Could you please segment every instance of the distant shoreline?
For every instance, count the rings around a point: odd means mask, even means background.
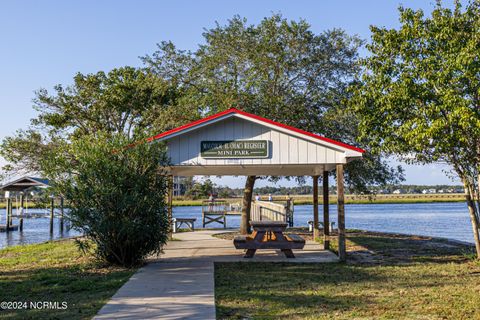
[[[371,199],[367,196],[359,195],[345,195],[345,204],[391,204],[414,203],[437,203],[460,202],[464,202],[465,198],[464,194],[400,194],[396,195],[388,194],[389,195],[381,194],[382,195],[377,195]],[[173,206],[201,206],[203,201],[207,199],[189,200],[176,198],[173,202]],[[313,195],[293,195],[294,204],[299,205],[313,205]],[[230,198],[224,199],[230,203],[242,203],[242,198],[238,198]],[[285,201],[287,197],[285,196],[274,196],[273,201]],[[336,204],[337,200],[336,196],[332,194],[329,198],[330,204]],[[322,197],[323,196],[319,195],[319,203],[323,205]]]
[[[345,198],[346,204],[391,204],[414,203],[435,203],[458,202],[465,202],[465,194],[457,193],[455,194],[381,194],[377,195],[370,200],[368,196],[358,195],[346,195]],[[187,200],[177,196],[173,201],[173,206],[201,206],[203,201],[208,199]],[[292,197],[296,205],[313,205],[313,195],[293,195]],[[29,201],[28,208],[43,209],[45,210],[45,204],[37,205]],[[230,203],[242,203],[242,197],[224,199]],[[273,196],[274,201],[285,201],[287,197],[285,196]],[[337,200],[335,195],[331,195],[328,201],[332,204],[336,204]],[[0,209],[5,209],[5,203],[3,200],[0,204]],[[319,203],[322,204],[322,196],[319,194]],[[14,201],[13,206],[15,211],[16,205]]]

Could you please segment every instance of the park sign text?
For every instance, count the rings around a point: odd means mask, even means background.
[[[201,156],[204,158],[266,158],[269,156],[268,147],[268,140],[236,140],[234,141],[201,141]]]

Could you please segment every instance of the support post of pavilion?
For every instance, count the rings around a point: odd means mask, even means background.
[[[330,248],[330,232],[329,209],[329,180],[328,171],[324,171],[323,174],[322,180],[323,180],[322,184],[323,192],[323,226],[324,237],[323,242],[324,246],[324,250],[329,250]]]
[[[168,221],[169,227],[168,225],[169,235],[169,239],[172,240],[173,236],[172,223],[173,213],[172,209],[173,197],[173,175],[168,175],[167,186],[168,190],[167,197],[168,217]]]
[[[343,164],[336,164],[337,184],[337,193],[338,227],[338,254],[339,258],[342,262],[346,261],[346,254],[345,231],[345,221],[344,198],[344,169]]]
[[[318,178],[320,178],[316,175],[312,176],[313,182],[313,236],[314,242],[319,236],[319,220],[318,199]]]

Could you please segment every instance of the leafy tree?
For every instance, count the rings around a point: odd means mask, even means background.
[[[184,184],[185,191],[184,193],[185,197],[189,197],[192,198],[191,194],[191,190],[194,188],[195,182],[193,178],[194,177],[184,177],[182,180],[183,186]]]
[[[430,17],[425,17],[423,11],[399,7],[401,25],[399,29],[391,29],[372,27],[372,40],[368,47],[371,55],[362,62],[365,68],[353,103],[354,109],[362,115],[360,130],[363,137],[368,137],[369,147],[378,152],[394,153],[405,157],[408,162],[419,163],[445,162],[454,169],[450,173],[459,177],[463,183],[475,240],[477,254],[480,258],[479,222],[480,218],[480,160],[480,63],[479,59],[480,45],[480,5],[478,1],[471,2],[463,9],[458,0],[453,10],[444,7],[438,2]]]
[[[84,75],[79,73],[75,76],[73,85],[65,87],[61,85],[55,86],[53,95],[44,89],[37,90],[34,102],[34,107],[38,112],[38,116],[32,120],[32,126],[26,130],[19,130],[15,135],[4,139],[0,148],[0,153],[10,164],[6,169],[10,171],[42,172],[41,159],[51,154],[57,154],[63,144],[67,141],[87,135],[96,135],[100,132],[113,135],[121,134],[134,141],[148,132],[156,132],[165,130],[177,125],[174,118],[170,117],[166,121],[163,114],[170,105],[174,104],[179,94],[179,90],[166,81],[161,79],[150,72],[130,67],[125,67],[111,70],[108,74],[101,72]],[[192,112],[183,114],[186,116]]]
[[[201,185],[201,187],[202,195],[203,195],[207,197],[211,194],[215,193],[214,192],[215,185],[210,179],[206,179]]]
[[[178,97],[180,90],[148,71],[127,67],[112,70],[108,74],[101,72],[85,75],[79,73],[75,76],[73,85],[65,87],[60,85],[56,86],[53,95],[42,89],[37,92],[33,104],[39,115],[32,120],[32,125],[28,130],[18,131],[16,135],[4,139],[0,148],[0,153],[11,164],[7,169],[14,173],[19,171],[38,172],[55,183],[57,191],[70,203],[72,224],[94,242],[97,256],[109,262],[125,265],[135,264],[147,254],[159,251],[166,239],[167,224],[164,206],[165,187],[158,166],[166,163],[161,144],[149,146],[141,145],[126,150],[125,145],[140,140],[150,133],[165,130],[177,125],[174,118],[161,118],[165,111]]]
[[[197,182],[194,182],[191,187],[187,189],[185,193],[185,197],[188,199],[194,199],[194,200],[199,198],[202,197],[201,184]]]
[[[193,182],[193,183],[189,189],[188,187],[186,193],[185,191],[185,196],[188,198],[196,199],[201,198],[208,198],[210,194],[212,194],[214,190],[215,186],[213,182],[209,179],[206,179],[203,183],[199,182]]]
[[[219,191],[218,196],[221,198],[228,198],[233,196],[233,190],[229,187],[222,187]]]
[[[42,165],[48,178],[52,180],[54,190],[64,196],[70,207],[68,214],[74,228],[82,232],[93,244],[92,249],[98,258],[109,263],[130,266],[137,264],[148,255],[159,252],[167,240],[169,227],[165,201],[166,187],[166,178],[160,166],[168,164],[164,147],[160,144],[141,144],[131,148],[125,148],[128,139],[123,136],[97,133],[97,136],[85,136],[73,139],[67,150],[57,155],[50,154],[42,160]],[[90,242],[80,242],[82,248],[88,248]]]
[[[336,29],[314,34],[306,21],[288,21],[278,14],[264,19],[257,25],[249,25],[246,20],[236,16],[224,26],[218,24],[203,34],[205,41],[195,52],[180,51],[170,42],[162,42],[155,53],[142,59],[153,73],[183,88],[183,97],[179,99],[178,109],[182,110],[188,106],[195,106],[195,111],[203,114],[214,113],[234,106],[240,109],[287,124],[349,143],[358,145],[357,117],[345,107],[345,100],[349,98],[348,87],[357,71],[358,48],[363,43],[356,37],[347,35],[344,31]],[[390,169],[379,153],[366,153],[364,161],[348,164],[346,172],[346,183],[360,192],[368,192],[367,184],[396,183],[401,176],[400,168]],[[250,204],[256,176],[249,176],[246,181],[243,204],[242,232],[246,232]]]

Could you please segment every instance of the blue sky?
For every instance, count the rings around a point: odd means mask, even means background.
[[[378,0],[346,1],[308,0],[285,1],[245,0],[239,1],[201,0],[193,1],[156,1],[152,0],[128,1],[114,0],[93,1],[89,0],[79,1],[32,1],[1,0],[0,8],[0,139],[15,132],[19,128],[27,128],[30,118],[35,116],[31,102],[35,90],[42,88],[50,89],[56,84],[69,84],[75,72],[89,73],[126,65],[141,66],[139,57],[153,52],[160,41],[171,40],[181,49],[195,49],[202,40],[202,29],[213,27],[216,21],[223,24],[236,13],[254,23],[273,13],[281,13],[288,19],[304,18],[311,24],[313,31],[318,32],[332,28],[342,28],[351,34],[356,34],[365,39],[370,39],[369,25],[392,27],[398,26],[397,7],[401,5],[430,12],[435,2],[431,0],[417,1]],[[453,183],[443,174],[441,165],[407,166],[407,184],[428,184]],[[243,179],[225,178],[218,183],[239,186],[243,184]],[[447,6],[453,1],[446,1]]]

